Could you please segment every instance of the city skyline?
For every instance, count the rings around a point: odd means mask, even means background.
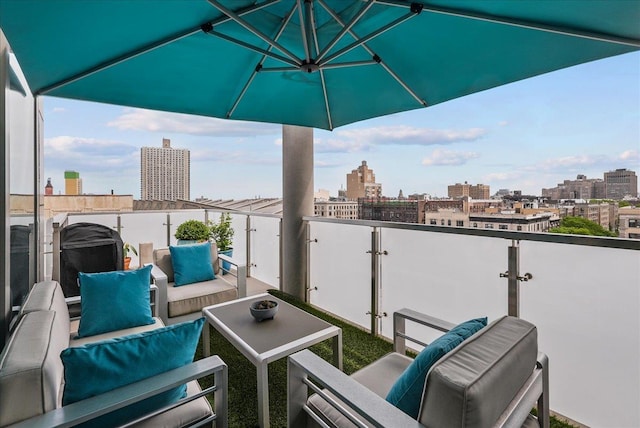
[[[333,195],[346,186],[345,175],[365,160],[375,171],[384,195],[427,193],[435,197],[446,197],[448,185],[459,182],[480,183],[491,186],[492,194],[502,188],[521,191],[525,194],[540,194],[542,190],[582,173],[590,178],[601,178],[604,172],[621,168],[638,171],[640,166],[640,53],[636,52],[573,67],[492,89],[428,108],[377,118],[338,128],[333,131],[314,130],[315,150],[314,189],[328,189]],[[52,177],[55,195],[61,190],[64,170],[80,171],[85,193],[119,193],[140,197],[140,147],[159,145],[163,138],[171,138],[174,148],[190,149],[192,166],[191,198],[202,196],[214,199],[232,199],[281,196],[281,126],[277,125],[215,119],[45,97],[43,110],[45,118],[45,177]]]

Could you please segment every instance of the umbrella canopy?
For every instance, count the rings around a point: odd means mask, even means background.
[[[328,129],[377,116],[434,105],[457,97],[573,65],[640,49],[640,1],[593,0],[576,1],[449,0],[410,1],[393,0],[91,0],[1,0],[0,5],[0,25],[20,63],[30,87],[36,95],[46,95],[207,116],[307,126]]]

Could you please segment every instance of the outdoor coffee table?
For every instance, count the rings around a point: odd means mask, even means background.
[[[260,427],[269,427],[269,419],[268,364],[274,361],[333,337],[333,364],[342,371],[342,333],[341,329],[271,295],[265,293],[203,308],[203,315],[207,321],[204,325],[203,334],[204,356],[210,356],[210,345],[209,324],[219,332],[255,366],[257,370],[258,415]],[[251,315],[249,309],[251,303],[265,299],[278,301],[278,311],[274,319],[257,322]]]

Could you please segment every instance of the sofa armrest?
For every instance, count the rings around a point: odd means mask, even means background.
[[[168,299],[167,295],[168,281],[168,276],[156,265],[152,264],[151,277],[151,281],[157,287],[155,305],[155,314],[166,324],[168,324]]]
[[[350,419],[355,418],[366,421],[376,427],[423,427],[420,423],[324,360],[308,350],[302,350],[288,357],[288,426],[307,426],[308,416],[317,421],[321,418],[307,405],[308,389],[311,389],[346,417]],[[357,412],[357,416],[345,409],[330,396],[325,393],[322,389],[329,391]]]
[[[215,383],[212,387],[205,389],[199,394],[181,399],[176,403],[145,416],[142,420],[186,403],[197,398],[213,393],[215,406],[214,413],[208,420],[216,420],[216,427],[227,427],[228,423],[228,372],[227,365],[217,356],[212,356],[187,365],[81,401],[68,405],[18,423],[14,427],[24,428],[29,427],[70,427],[93,419],[168,390],[190,381],[214,374],[215,378]]]
[[[225,270],[226,272],[231,274],[236,276],[237,287],[238,291],[238,298],[247,297],[246,284],[247,270],[246,265],[233,258],[223,254],[219,253],[217,258],[221,261],[224,261],[236,267],[236,271],[235,275],[229,270]],[[220,269],[224,269],[223,268],[221,263]]]
[[[393,331],[394,351],[399,353],[405,356],[406,350],[406,340],[416,343],[422,346],[428,345],[415,338],[411,337],[406,334],[406,320],[444,332],[447,332],[453,328],[455,324],[409,309],[404,308],[394,313],[393,320]]]

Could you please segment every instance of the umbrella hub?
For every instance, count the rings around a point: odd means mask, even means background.
[[[300,65],[299,70],[308,73],[312,73],[317,71],[321,68],[312,60],[311,62],[307,62],[305,61]]]

